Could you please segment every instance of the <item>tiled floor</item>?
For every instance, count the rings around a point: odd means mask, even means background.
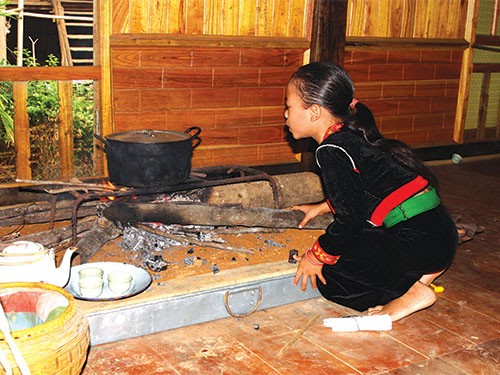
[[[486,160],[466,161],[458,165],[444,165],[432,167],[441,180],[443,200],[452,214],[463,223],[475,223],[485,230],[460,246],[453,266],[435,282],[445,288],[434,306],[394,324],[392,331],[383,332],[334,333],[322,325],[323,318],[344,316],[348,310],[319,298],[257,312],[243,319],[229,318],[141,337],[92,347],[83,375],[126,374],[343,374],[500,374],[500,292],[499,288],[500,228],[500,157]],[[298,338],[281,355],[280,350],[294,339]],[[299,333],[312,319],[312,324],[304,333]]]

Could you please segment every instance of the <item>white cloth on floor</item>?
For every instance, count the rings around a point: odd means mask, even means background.
[[[382,314],[384,315],[360,316],[348,316],[337,318],[329,318],[323,320],[323,325],[332,329],[333,332],[342,332],[365,331],[386,331],[392,329],[392,320],[388,314]]]

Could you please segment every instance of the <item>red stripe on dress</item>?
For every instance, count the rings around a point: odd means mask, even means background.
[[[415,179],[402,186],[391,193],[383,199],[375,209],[372,214],[370,220],[373,224],[377,226],[381,226],[385,218],[390,211],[403,202],[423,189],[428,185],[428,181],[421,176],[417,176]]]

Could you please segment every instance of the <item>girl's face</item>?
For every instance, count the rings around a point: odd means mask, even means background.
[[[286,92],[286,108],[284,114],[286,121],[286,123],[294,139],[298,139],[311,137],[313,135],[312,131],[314,128],[311,123],[310,118],[309,108],[304,108],[304,104],[297,93],[295,84],[292,82],[287,85]]]

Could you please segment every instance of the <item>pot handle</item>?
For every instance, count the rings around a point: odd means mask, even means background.
[[[111,146],[108,141],[99,135],[94,133],[94,137],[100,141],[107,147],[110,147],[111,149]],[[106,148],[104,149],[106,152]]]
[[[201,128],[196,126],[192,127],[191,127],[185,130],[184,133],[188,134],[193,131],[195,131],[196,132],[192,135],[191,136],[190,140],[194,142],[192,142],[192,147],[193,149],[197,147],[201,142],[201,138],[199,138],[199,134],[201,133]]]

